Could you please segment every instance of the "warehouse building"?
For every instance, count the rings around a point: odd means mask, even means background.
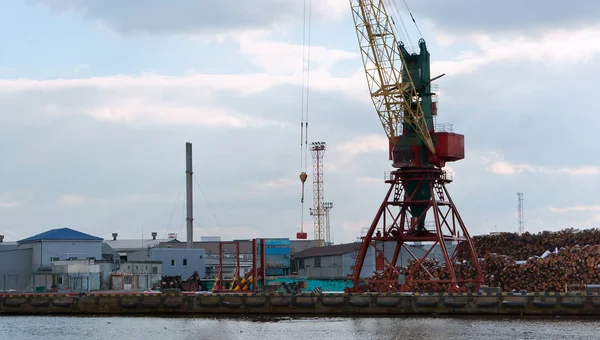
[[[196,271],[201,279],[206,276],[205,249],[189,249],[185,248],[181,249],[173,248],[152,248],[128,253],[128,262],[132,261],[141,263],[149,261],[162,263],[162,274],[168,276],[179,276],[184,280],[192,276]]]
[[[177,240],[175,235],[162,239],[157,238],[158,234],[157,232],[151,232],[149,238],[133,239],[118,239],[118,233],[112,233],[112,239],[105,241],[105,244],[111,248],[116,252],[116,256],[119,258],[120,262],[125,262],[129,260],[128,255],[131,253],[158,247],[160,243],[167,245],[175,243],[182,243]],[[185,246],[185,242],[181,244]]]
[[[361,246],[360,242],[351,243],[310,248],[293,254],[294,262],[294,268],[298,276],[304,276],[311,279],[340,279],[345,278],[352,273],[351,267],[355,264],[357,254]],[[365,259],[363,267],[361,271],[360,277],[369,277],[377,270],[383,269],[383,258],[379,256],[375,257],[375,251],[373,247],[369,247]],[[411,256],[406,249],[403,248],[399,256],[399,263],[405,266]],[[412,253],[419,257],[423,256],[425,253],[422,247],[416,246],[409,246]],[[384,251],[386,257],[391,258],[394,251],[395,243],[391,243],[388,247],[381,247]]]
[[[16,244],[8,244],[0,246],[0,290],[15,290],[19,291],[38,290],[44,290],[59,287],[58,282],[60,277],[61,282],[70,271],[77,271],[78,276],[84,276],[80,269],[69,269],[69,265],[66,265],[64,261],[93,261],[102,259],[102,238],[97,237],[67,228],[60,228],[50,230],[16,242]],[[86,289],[93,287],[97,281],[92,282],[86,278]]]

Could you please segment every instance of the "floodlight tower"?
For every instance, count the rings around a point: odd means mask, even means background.
[[[330,221],[330,211],[333,207],[333,202],[323,202],[322,206],[324,210],[326,223],[325,224],[325,231],[326,229],[325,236],[325,240],[326,244],[330,245],[332,242],[331,234]]]
[[[319,247],[325,245],[325,237],[324,233],[325,229],[325,211],[323,208],[323,158],[326,148],[326,142],[313,142],[310,149],[313,156],[313,208],[310,209],[310,213],[314,220],[314,238],[316,241],[316,246]]]
[[[523,200],[524,200],[522,192],[518,192],[520,193],[517,193],[518,199],[518,232],[519,234],[523,234],[525,232],[524,227]]]

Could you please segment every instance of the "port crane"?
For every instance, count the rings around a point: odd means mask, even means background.
[[[383,0],[349,0],[368,86],[373,104],[389,141],[389,156],[394,170],[386,174],[385,181],[390,187],[373,221],[365,235],[361,236],[361,242],[352,271],[348,278],[353,283],[348,292],[378,291],[411,291],[424,286],[437,290],[452,291],[464,291],[478,288],[484,280],[472,240],[445,186],[453,180],[443,168],[447,163],[464,159],[464,136],[453,132],[449,126],[435,126],[434,118],[437,114],[436,94],[432,90],[432,82],[444,75],[431,78],[430,69],[430,57],[425,40],[421,38],[418,45],[418,53],[410,53],[403,42],[397,40],[393,25]],[[456,268],[458,249],[465,246],[474,270],[469,277],[461,277]],[[373,273],[362,273],[367,253],[372,246],[375,252],[376,262],[382,264],[374,275],[365,281],[360,278]],[[443,270],[433,272],[424,264],[434,253],[443,264]],[[401,254],[408,254],[410,266],[407,272],[399,272]],[[432,222],[425,220],[429,211],[433,218]],[[422,247],[418,255],[414,247]],[[451,245],[459,244],[453,249],[449,249]]]

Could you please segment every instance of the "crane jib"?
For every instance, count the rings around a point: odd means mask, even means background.
[[[427,67],[427,82],[423,81],[424,74],[421,60],[413,55],[408,53],[395,37],[392,24],[382,0],[350,0],[367,81],[374,106],[390,142],[394,145],[402,141],[401,135],[406,132],[417,135],[421,142],[431,155],[435,156],[436,152],[431,134],[433,123],[430,107],[423,108],[424,93],[428,93],[430,80]],[[420,41],[421,52],[417,57],[429,60],[424,41]],[[406,58],[411,59],[408,65]]]

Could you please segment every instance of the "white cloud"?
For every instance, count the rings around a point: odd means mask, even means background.
[[[93,204],[104,203],[108,202],[108,200],[98,199],[84,196],[80,195],[67,194],[59,197],[58,199],[58,203],[65,206],[76,207]]]
[[[12,208],[16,208],[24,204],[33,200],[34,196],[32,192],[25,190],[14,190],[16,191],[4,192],[0,192],[0,208],[10,209]]]
[[[387,137],[386,137],[383,132],[380,134],[376,134],[359,136],[345,142],[341,144],[337,147],[338,151],[344,154],[349,155],[357,155],[361,153],[373,151],[389,151],[389,142]]]
[[[290,44],[282,42],[266,40],[262,37],[252,34],[242,34],[234,38],[239,44],[239,52],[241,56],[249,57],[251,61],[269,74],[292,74],[301,72],[303,65],[303,46],[298,44]],[[360,54],[336,49],[331,49],[321,46],[310,46],[310,69],[328,70],[334,65],[345,60],[356,60],[358,66],[360,63]]]
[[[200,241],[201,236],[220,236],[222,240],[245,239],[249,239],[263,237],[271,237],[269,234],[263,235],[257,230],[253,228],[249,227],[196,227],[193,228],[195,241]],[[179,237],[184,240],[185,235]]]
[[[572,176],[587,176],[600,174],[600,167],[592,166],[568,167],[555,167],[541,166],[530,164],[521,164],[505,161],[503,155],[498,152],[486,152],[484,155],[480,156],[480,160],[486,165],[486,170],[499,175],[511,175],[528,172],[531,173],[537,173],[549,175],[558,174],[564,174]]]
[[[561,208],[551,207],[547,210],[554,213],[577,212],[600,212],[600,205],[578,205],[574,206]]]
[[[0,93],[15,94],[38,94],[46,101],[41,104],[44,111],[51,115],[85,114],[97,120],[117,123],[168,124],[189,124],[213,127],[282,127],[282,121],[257,118],[250,113],[237,112],[226,104],[219,102],[219,96],[254,96],[284,85],[300,86],[302,82],[302,71],[301,46],[267,40],[261,35],[247,34],[238,38],[241,55],[249,58],[264,70],[260,73],[244,74],[202,74],[187,70],[182,76],[166,76],[148,73],[137,76],[123,75],[84,78],[39,80],[31,79],[0,79]],[[334,77],[328,69],[342,60],[357,58],[355,53],[315,46],[312,53],[315,68],[311,72],[310,89],[345,96],[349,100],[370,101],[366,87],[363,70],[358,67],[356,72],[346,77]],[[71,91],[88,91],[91,97],[89,101],[78,99],[82,96]],[[42,96],[51,91],[54,96]]]
[[[0,208],[14,208],[18,206],[19,206],[19,202],[15,201],[0,201]]]
[[[136,193],[124,195],[112,198],[107,198],[95,197],[73,194],[64,194],[58,197],[57,202],[60,205],[70,207],[76,207],[96,205],[123,205],[158,202],[163,202],[172,203],[175,196],[175,192],[168,192],[164,193]]]
[[[371,177],[367,176],[363,176],[358,178],[358,182],[362,183],[366,183],[370,185],[370,184],[379,183],[379,184],[384,183],[384,178]]]
[[[387,152],[389,148],[388,140],[382,130],[382,134],[371,134],[358,136],[346,141],[342,142],[335,147],[335,151],[333,159],[324,162],[324,171],[329,172],[335,172],[344,171],[353,160],[360,154],[374,152]]]
[[[459,42],[473,42],[478,50],[469,50],[461,52],[457,57],[451,60],[434,61],[431,66],[433,74],[444,73],[452,74],[465,73],[471,73],[483,66],[504,61],[526,61],[546,64],[556,69],[565,67],[570,64],[581,63],[586,63],[600,51],[600,25],[572,30],[560,29],[548,30],[541,36],[537,37],[529,36],[505,37],[499,38],[495,36],[483,34],[467,36],[452,36],[445,32],[438,35],[443,47]]]

